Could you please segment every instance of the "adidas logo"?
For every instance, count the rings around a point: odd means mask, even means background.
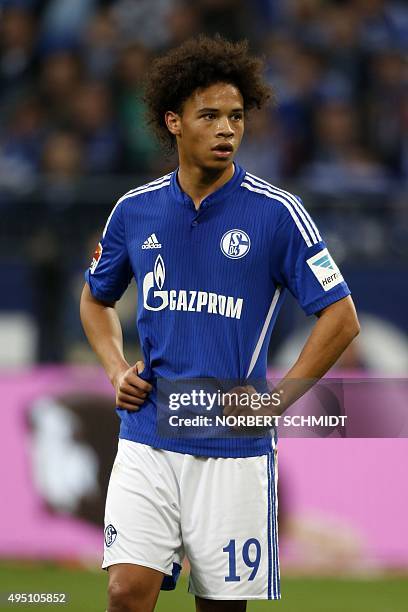
[[[154,233],[149,236],[147,240],[145,240],[142,246],[142,249],[159,249],[163,246],[162,245],[158,240],[155,234],[156,233]]]

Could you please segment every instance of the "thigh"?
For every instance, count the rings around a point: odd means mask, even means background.
[[[256,599],[280,599],[277,526],[277,512],[275,451],[268,455],[246,458],[205,458],[191,457],[183,470],[181,485],[181,522],[185,551],[191,566],[190,591],[201,599],[230,601]]]
[[[101,567],[106,568],[118,564],[133,564],[143,566],[171,576],[177,566],[181,564],[182,551],[180,525],[179,490],[175,471],[167,453],[148,446],[125,440],[119,440],[118,452],[113,466],[107,494],[105,517],[104,559]]]
[[[109,612],[116,612],[116,610],[130,609],[136,612],[150,612],[154,610],[160,590],[164,574],[153,569],[131,564],[117,564],[109,567],[108,606]]]

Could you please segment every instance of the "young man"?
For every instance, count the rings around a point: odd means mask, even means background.
[[[249,55],[245,44],[201,37],[182,45],[154,63],[150,72],[146,95],[152,123],[164,141],[177,147],[180,167],[170,174],[132,190],[120,198],[111,212],[89,271],[81,300],[81,316],[86,334],[114,386],[121,425],[118,454],[113,467],[106,504],[104,568],[109,568],[109,611],[153,611],[161,587],[168,588],[176,581],[185,554],[191,565],[190,585],[198,611],[245,611],[247,599],[280,599],[276,511],[276,437],[261,429],[251,436],[166,436],[157,424],[157,389],[161,380],[206,379],[232,381],[238,397],[255,393],[251,381],[265,379],[269,338],[286,290],[290,290],[307,314],[317,314],[317,322],[296,363],[277,387],[280,399],[263,408],[263,415],[279,414],[330,368],[358,332],[358,322],[349,291],[315,225],[298,198],[249,173],[233,161],[244,133],[244,117],[250,109],[264,105],[271,93],[262,79],[262,63]],[[121,328],[114,306],[134,276],[138,287],[138,327],[144,359],[132,367],[124,358]],[[224,407],[226,415],[241,414],[238,400]]]

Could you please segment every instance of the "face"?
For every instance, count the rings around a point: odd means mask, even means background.
[[[181,114],[170,112],[166,113],[166,123],[170,132],[176,136],[180,162],[188,163],[209,170],[222,170],[230,165],[240,145],[244,130],[244,115],[243,98],[240,92],[235,86],[225,83],[216,83],[204,89],[198,89],[185,101]]]

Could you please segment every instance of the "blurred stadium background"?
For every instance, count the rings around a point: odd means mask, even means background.
[[[143,78],[154,56],[198,33],[220,33],[232,39],[249,38],[252,50],[266,57],[266,78],[275,86],[278,106],[251,116],[238,160],[249,170],[300,195],[318,223],[350,285],[362,322],[362,334],[337,367],[337,375],[406,378],[408,366],[408,9],[405,1],[367,0],[0,0],[0,340],[1,443],[0,448],[0,591],[67,591],[71,610],[104,610],[106,575],[97,568],[101,557],[103,501],[115,449],[118,424],[112,408],[113,394],[83,336],[77,311],[82,281],[102,227],[116,199],[126,191],[174,168],[175,160],[162,155],[144,119]],[[284,601],[278,604],[252,603],[249,611],[279,605],[281,610],[400,612],[408,609],[407,457],[407,439],[282,439],[280,447],[280,517]],[[288,300],[279,320],[270,349],[270,368],[284,369],[295,356],[310,325],[294,302]],[[119,305],[129,360],[139,357],[135,318],[136,293],[133,286]],[[192,609],[183,585],[160,599],[159,611]]]

